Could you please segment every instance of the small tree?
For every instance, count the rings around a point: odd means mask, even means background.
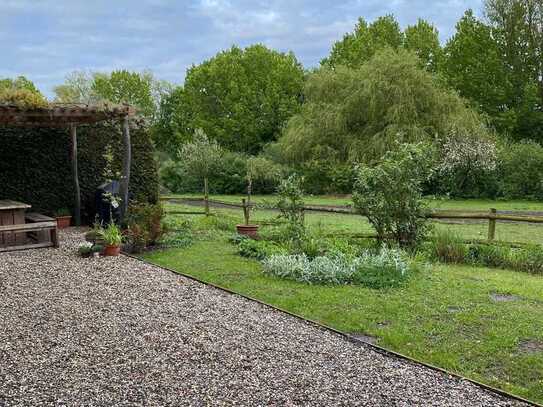
[[[291,175],[286,179],[282,180],[277,190],[279,196],[279,200],[277,203],[277,207],[281,213],[280,217],[286,219],[287,223],[289,237],[297,244],[301,242],[305,234],[304,219],[304,205],[302,183],[304,180],[296,175]]]
[[[357,169],[357,177],[354,188],[353,198],[354,206],[362,216],[366,216],[377,232],[378,238],[381,242],[391,238],[402,247],[411,247],[423,238],[427,232],[428,222],[426,215],[427,209],[422,198],[422,185],[429,178],[430,172],[431,155],[429,146],[404,144],[398,150],[387,152],[380,163],[374,167],[362,166]]]
[[[223,154],[223,151],[216,141],[209,139],[203,130],[197,129],[194,134],[192,141],[183,145],[179,153],[179,157],[187,163],[187,169],[195,176],[203,180],[204,184],[204,190],[205,212],[209,216],[209,190],[208,181],[209,177],[217,167]]]

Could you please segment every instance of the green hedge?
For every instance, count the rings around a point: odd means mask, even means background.
[[[60,208],[73,208],[74,192],[70,158],[71,144],[68,129],[0,127],[0,199],[12,199],[31,204],[34,211],[49,214]],[[114,163],[116,171],[120,172],[122,161],[122,137],[120,126],[116,123],[105,122],[101,124],[78,126],[78,139],[79,175],[82,203],[82,217],[91,222],[94,215],[94,191],[104,180],[102,175],[105,163],[103,155],[108,144],[112,146],[115,157]],[[148,130],[135,124],[131,129],[132,151],[132,161],[130,185],[130,192],[133,199],[154,203],[158,200],[158,177],[153,147]]]

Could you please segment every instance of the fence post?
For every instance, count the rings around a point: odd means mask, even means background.
[[[489,221],[488,228],[488,241],[493,241],[495,238],[496,221],[495,216],[497,212],[496,208],[491,208],[490,211]]]

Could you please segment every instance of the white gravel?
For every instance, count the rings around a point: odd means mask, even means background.
[[[340,336],[254,302],[206,286],[127,257],[91,259],[80,259],[74,250],[82,238],[76,229],[61,234],[61,248],[0,254],[0,406],[27,405],[293,405],[505,406],[522,405],[469,383],[422,366],[379,353],[365,345],[357,346]]]

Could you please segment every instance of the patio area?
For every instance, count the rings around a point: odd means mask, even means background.
[[[0,405],[231,405],[415,405],[456,406],[514,406],[523,404],[423,366],[382,354],[363,344],[357,346],[340,336],[254,302],[215,289],[125,256],[82,260],[75,249],[83,240],[81,229],[73,228],[60,233],[61,248],[35,250],[0,254]]]

